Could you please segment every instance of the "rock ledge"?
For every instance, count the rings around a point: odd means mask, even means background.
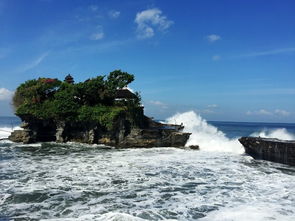
[[[293,166],[295,166],[295,140],[282,140],[269,138],[251,137],[243,137],[239,139],[240,143],[244,146],[245,150],[246,153],[250,155],[254,158],[257,159],[261,159],[276,162],[286,164]]]

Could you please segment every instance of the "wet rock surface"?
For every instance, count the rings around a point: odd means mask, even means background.
[[[295,140],[282,140],[269,138],[251,137],[243,137],[239,139],[240,143],[244,146],[245,150],[245,152],[253,157],[253,158],[258,159],[268,160],[271,161],[290,165],[295,167]]]
[[[13,131],[9,137],[10,141],[26,143],[24,144],[39,142],[57,142],[61,143],[68,142],[76,142],[94,144],[104,144],[108,146],[114,146],[120,148],[130,148],[135,147],[139,148],[150,147],[184,147],[190,135],[190,133],[181,132],[182,126],[180,125],[171,125],[159,123],[152,120],[151,118],[145,117],[145,122],[142,123],[143,127],[130,126],[130,122],[125,118],[121,118],[117,120],[116,127],[111,130],[107,130],[99,125],[94,123],[84,122],[86,123],[81,122],[77,123],[73,122],[61,122],[63,121],[56,122],[26,118],[21,126],[25,129]]]

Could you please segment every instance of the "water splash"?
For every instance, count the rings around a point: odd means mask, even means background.
[[[278,128],[280,129],[276,129],[268,130],[270,129],[265,129],[259,132],[252,133],[251,136],[253,136],[258,137],[258,136],[266,138],[275,138],[283,140],[295,140],[295,135],[290,133],[284,128]]]
[[[0,127],[0,139],[7,138],[8,138],[8,137],[11,133],[13,130],[18,130],[23,129],[18,126],[16,127],[12,127],[14,128],[8,127]]]
[[[223,132],[218,130],[217,128],[207,123],[208,122],[199,115],[193,111],[183,113],[179,113],[167,119],[167,123],[174,124],[179,124],[183,123],[185,127],[183,132],[188,132],[192,133],[186,145],[199,145],[201,150],[212,151],[230,152],[239,153],[243,153],[244,151],[241,145],[237,139],[231,139],[227,138]]]

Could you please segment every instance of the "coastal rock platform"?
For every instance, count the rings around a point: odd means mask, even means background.
[[[261,159],[295,166],[295,140],[282,140],[270,138],[250,137],[243,137],[239,139],[240,143],[244,146],[245,150],[246,153],[250,155],[255,159]]]
[[[78,122],[80,123],[53,122],[44,120],[30,119],[25,119],[27,120],[22,126],[24,130],[16,130],[12,132],[8,139],[14,142],[20,142],[26,144],[40,142],[56,142],[60,143],[69,142],[75,142],[93,144],[102,144],[119,148],[134,148],[157,147],[184,147],[191,134],[189,133],[182,132],[182,125],[172,125],[156,122],[146,116],[144,119],[145,127],[141,128],[135,127],[130,127],[129,122],[124,118],[118,119],[116,128],[110,131],[106,131],[97,124],[85,123]]]

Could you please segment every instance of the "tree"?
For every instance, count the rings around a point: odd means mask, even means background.
[[[54,93],[58,90],[61,83],[59,80],[50,78],[38,78],[40,79],[29,80],[19,86],[16,91],[13,98],[13,104],[15,108],[16,108],[23,104],[38,103],[40,103],[44,101],[53,97]]]
[[[76,84],[72,81],[65,81],[63,82],[56,79],[46,78],[41,78],[27,81],[18,87],[13,98],[13,103],[16,110],[16,115],[21,116],[31,116],[39,119],[43,119],[71,121],[93,121],[109,128],[113,121],[120,114],[124,113],[131,116],[135,116],[132,112],[137,112],[137,109],[140,105],[140,97],[138,93],[134,98],[120,103],[115,101],[116,95],[116,90],[125,87],[134,80],[134,76],[120,70],[115,70],[106,77],[104,76],[99,76]]]
[[[134,75],[130,74],[126,72],[122,72],[121,70],[116,70],[112,72],[111,71],[107,79],[107,83],[110,89],[112,90],[121,89],[124,87],[125,87],[133,81],[134,81]]]

